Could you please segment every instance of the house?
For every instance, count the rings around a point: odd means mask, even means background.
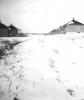
[[[0,20],[0,37],[14,37],[19,36],[19,35],[21,32],[21,30],[17,28],[13,25],[12,24],[9,26],[4,25]]]
[[[50,33],[53,34],[62,34],[65,33],[63,34],[70,32],[72,33],[73,32],[79,33],[84,32],[84,24],[82,23],[81,23],[73,18],[72,20],[62,26],[57,29],[52,30]]]
[[[8,35],[9,37],[14,36],[18,36],[19,30],[20,29],[18,29],[13,25],[11,24],[9,27],[9,31]]]
[[[65,32],[75,32],[79,33],[84,32],[84,24],[77,21],[73,18],[73,20],[72,20],[63,26],[62,26]]]
[[[5,25],[0,21],[0,37],[7,37],[8,35],[8,27]]]

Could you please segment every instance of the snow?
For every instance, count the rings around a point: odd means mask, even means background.
[[[14,100],[12,99],[16,96],[19,100],[83,100],[84,98],[84,82],[83,78],[84,74],[83,70],[84,64],[84,35],[82,32],[81,34],[77,34],[55,35],[32,35],[28,37],[19,38],[21,37],[11,39],[9,38],[8,37],[7,40],[12,41],[23,41],[14,47],[13,50],[6,51],[7,54],[8,52],[8,55],[1,59],[0,62],[0,86],[1,90],[0,95],[1,100],[6,100],[4,99],[8,98],[8,100]],[[4,40],[4,38],[0,40],[2,41],[6,40],[6,37]],[[2,92],[3,90],[3,94]]]

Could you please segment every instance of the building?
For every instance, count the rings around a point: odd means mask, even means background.
[[[11,37],[15,36],[18,36],[18,34],[20,30],[16,28],[16,27],[11,24],[9,27],[9,31],[8,36],[10,37],[13,36]]]
[[[21,30],[17,28],[13,25],[12,24],[9,26],[4,25],[0,20],[0,37],[14,37],[19,36],[19,35],[21,32]]]
[[[8,27],[5,25],[0,21],[0,37],[7,37],[8,35]]]
[[[73,20],[72,20],[63,26],[62,26],[65,32],[75,32],[79,33],[84,32],[84,24],[79,22],[75,20],[74,21],[74,17]]]
[[[57,29],[52,30],[50,33],[53,34],[64,34],[70,32],[70,33],[74,32],[79,33],[84,32],[84,24],[77,21],[73,18],[74,19],[70,21]]]

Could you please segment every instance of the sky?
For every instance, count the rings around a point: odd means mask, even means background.
[[[4,24],[8,25],[12,24],[16,26],[18,28],[22,30],[22,32],[24,32],[43,33],[43,32],[45,33],[51,31],[53,29],[55,29],[64,24],[70,21],[73,17],[77,20],[83,23],[84,23],[84,12],[83,14],[84,6],[84,0],[0,0],[0,19]]]

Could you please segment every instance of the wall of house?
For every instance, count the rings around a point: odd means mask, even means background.
[[[84,25],[67,25],[65,29],[66,29],[66,32],[84,32]]]
[[[10,29],[9,32],[9,36],[17,36],[18,34],[18,30],[14,29]]]
[[[4,29],[0,29],[0,37],[7,37],[8,35],[8,29],[6,28],[2,28]]]

